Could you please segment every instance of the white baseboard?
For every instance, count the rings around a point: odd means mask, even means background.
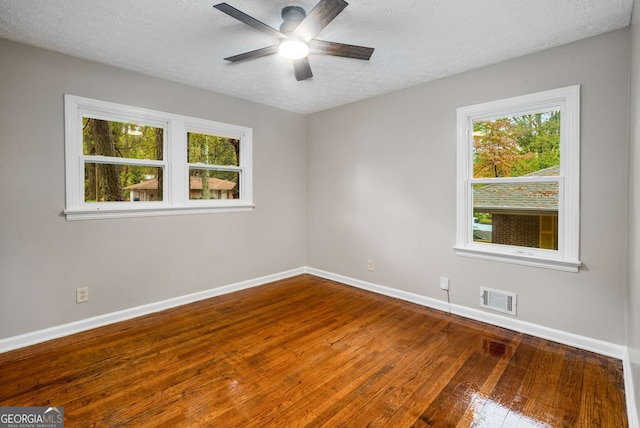
[[[481,310],[451,303],[451,313],[475,320],[564,344],[619,359],[624,359],[626,354],[626,347],[595,339],[570,333],[501,315],[489,313]],[[332,280],[366,290],[407,301],[431,308],[443,311],[449,311],[449,306],[447,302],[440,300],[349,277],[308,267],[304,269],[309,274]]]
[[[58,338],[129,319],[202,300],[265,284],[305,273],[305,268],[299,268],[240,282],[157,302],[89,318],[74,322],[3,339],[0,339],[0,353],[32,345],[38,343]]]

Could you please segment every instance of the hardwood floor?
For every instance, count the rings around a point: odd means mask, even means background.
[[[381,296],[308,275],[305,275],[161,312],[0,355],[0,406],[64,406],[66,427],[110,426],[283,427],[309,426],[382,427],[627,427],[621,361]]]

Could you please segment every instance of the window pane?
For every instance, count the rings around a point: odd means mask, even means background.
[[[138,125],[138,124],[89,118],[83,118],[83,155],[98,155],[123,158],[157,160],[163,160],[163,129],[150,126]]]
[[[473,140],[473,174],[475,178],[488,177],[550,176],[559,176],[560,156],[560,110],[555,110],[542,113],[514,116],[488,121],[474,121]]]
[[[492,243],[492,214],[488,213],[474,213],[473,224],[473,241],[478,242]]]
[[[557,182],[542,182],[538,183],[523,183],[473,184],[473,205],[474,209],[473,228],[473,241],[478,242],[558,250],[558,194],[559,186]]]
[[[85,202],[101,202],[124,201],[130,202],[143,201],[163,201],[163,168],[125,165],[86,163],[84,173],[84,198]]]
[[[189,174],[189,199],[238,199],[240,196],[239,182],[240,172],[216,171],[197,169],[190,169]]]
[[[240,140],[211,135],[188,132],[188,163],[202,163],[212,165],[239,166],[239,152]]]

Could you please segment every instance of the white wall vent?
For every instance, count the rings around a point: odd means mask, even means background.
[[[484,287],[480,287],[481,293],[480,306],[489,309],[513,315],[516,315],[516,293],[508,292]]]

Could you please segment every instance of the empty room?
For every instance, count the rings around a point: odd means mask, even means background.
[[[441,1],[301,0],[208,2],[201,0],[0,0],[0,426],[340,427],[640,427],[640,126],[640,0]]]

